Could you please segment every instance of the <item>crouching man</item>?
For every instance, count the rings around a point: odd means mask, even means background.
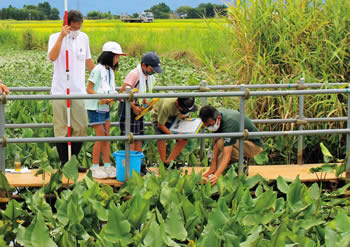
[[[239,160],[239,138],[229,137],[227,138],[214,138],[213,145],[213,154],[212,163],[208,171],[203,174],[203,179],[209,180],[212,185],[216,184],[219,177],[225,171],[229,164]],[[218,110],[212,106],[208,105],[201,108],[199,115],[204,125],[211,131],[215,133],[225,133],[240,132],[240,113],[236,111],[227,109],[222,109]],[[244,157],[248,158],[252,158],[263,151],[261,138],[250,138],[244,141]],[[257,132],[258,130],[249,118],[245,117],[244,128],[251,132]]]

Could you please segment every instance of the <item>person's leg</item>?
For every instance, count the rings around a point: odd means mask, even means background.
[[[100,155],[102,150],[102,147],[104,142],[102,141],[96,141],[93,148],[93,163],[94,165],[99,164]],[[94,125],[94,129],[96,134],[96,136],[104,136],[104,132],[103,127],[101,124],[96,124],[98,125]]]
[[[217,169],[218,169],[220,165],[223,158],[224,141],[224,140],[225,139],[221,138],[219,140],[218,138],[216,145],[218,145],[219,151],[219,152],[216,165],[217,165]]]
[[[263,148],[257,145],[253,142],[248,140],[245,140],[244,143],[244,157],[251,159],[252,158],[263,151]],[[233,145],[232,156],[231,160],[237,161],[238,159],[239,161],[239,140],[237,140],[237,142]]]
[[[85,108],[85,101],[83,100],[72,100],[71,103],[71,118],[72,132],[72,136],[85,136],[87,132],[88,125],[87,116],[87,112]],[[72,142],[72,155],[74,155],[78,156],[82,147],[83,143],[81,142]]]
[[[137,151],[142,152],[142,141],[134,141],[134,143],[132,144],[130,144],[130,149],[134,151]]]
[[[105,163],[110,163],[110,142],[108,141],[104,141],[103,144],[102,150],[103,158]],[[110,120],[109,120],[103,125],[104,129],[104,134],[105,136],[109,136],[110,126]]]
[[[178,140],[175,145],[168,158],[166,161],[166,163],[170,163],[171,161],[176,159],[176,158],[181,152],[186,145],[188,141],[189,140],[183,139],[179,140]]]
[[[54,100],[50,103],[52,104],[53,112],[53,116],[54,136],[57,137],[62,137],[66,136],[67,132],[67,118],[66,101],[64,100]],[[56,143],[56,146],[61,163],[62,167],[68,160],[68,147],[67,143]]]

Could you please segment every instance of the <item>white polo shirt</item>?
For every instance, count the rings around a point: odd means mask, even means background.
[[[86,64],[86,60],[91,58],[91,54],[89,44],[89,38],[85,33],[81,32],[78,37],[74,39],[67,35],[63,40],[59,55],[55,61],[53,62],[54,66],[54,72],[52,82],[51,90],[51,94],[66,94],[67,83],[66,68],[66,43],[65,39],[68,39],[69,63],[69,70],[70,92],[72,94],[86,94],[85,75]],[[48,49],[48,54],[55,44],[60,34],[61,33],[55,33],[50,36],[49,40]]]

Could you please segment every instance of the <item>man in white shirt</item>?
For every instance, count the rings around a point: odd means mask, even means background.
[[[66,57],[66,43],[65,39],[68,39],[69,71],[70,94],[86,94],[85,77],[86,66],[90,73],[94,67],[94,63],[91,57],[88,35],[80,31],[83,21],[83,16],[79,11],[75,10],[68,11],[68,25],[63,26],[61,31],[50,36],[48,48],[48,58],[54,63],[54,71],[51,89],[51,94],[56,95],[63,95],[67,93]],[[71,118],[72,136],[85,136],[88,128],[87,114],[85,108],[85,100],[71,100]],[[52,100],[53,114],[54,136],[67,136],[67,100]],[[58,143],[56,144],[62,166],[68,161],[68,152],[67,143]],[[78,155],[82,146],[82,142],[72,142],[72,155]]]

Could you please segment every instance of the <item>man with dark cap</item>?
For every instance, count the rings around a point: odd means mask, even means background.
[[[169,129],[171,125],[176,118],[187,118],[188,113],[197,111],[197,106],[194,104],[196,100],[192,97],[185,98],[184,96],[179,98],[164,98],[160,99],[158,103],[154,107],[151,112],[151,116],[152,124],[155,130],[156,134],[173,134]],[[168,158],[166,158],[166,140],[158,140],[157,142],[158,150],[162,161],[167,167],[170,162],[176,159],[186,145],[188,140],[182,139],[181,140],[177,140],[176,144],[170,154]]]
[[[141,62],[138,66],[128,73],[121,88],[120,92],[122,93],[126,91],[126,87],[129,86],[136,94],[136,90],[139,93],[152,93],[152,89],[154,84],[155,79],[153,73],[162,73],[162,70],[160,66],[160,60],[158,56],[155,52],[147,52],[142,57]],[[141,105],[147,105],[147,100],[143,98],[142,103],[137,100],[131,103],[131,126],[130,131],[135,135],[144,135],[144,118],[142,117],[135,121],[136,116],[140,114],[142,110]],[[121,135],[125,135],[125,104],[122,100],[120,103],[118,111],[120,116],[120,123]],[[130,145],[130,149],[136,151],[142,152],[142,141],[134,141],[134,143]]]

